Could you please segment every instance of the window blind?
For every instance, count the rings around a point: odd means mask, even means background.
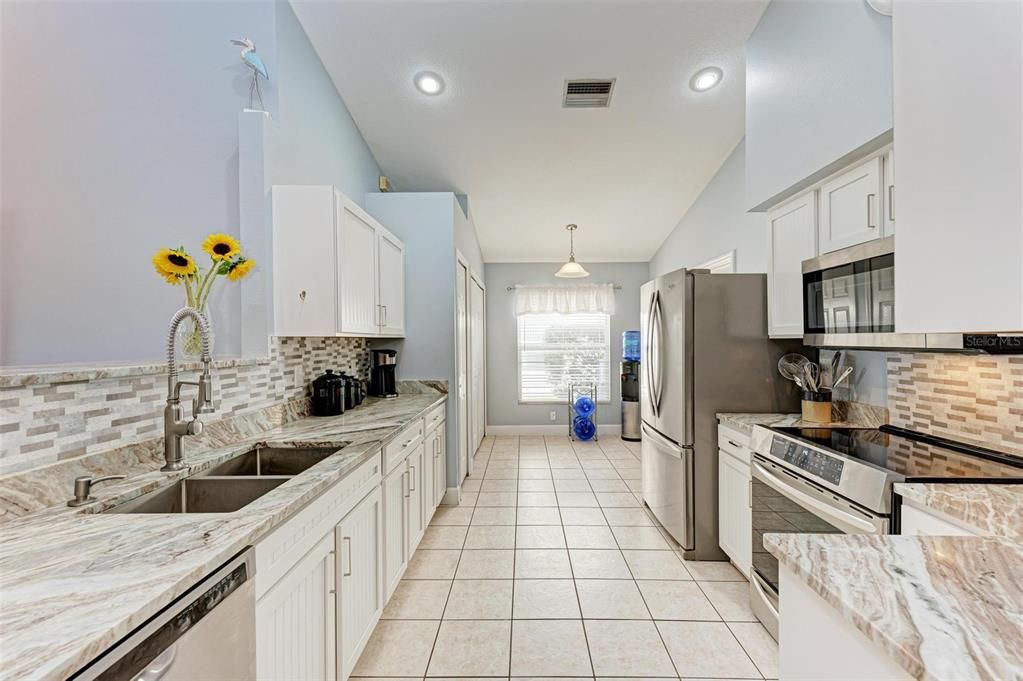
[[[525,403],[551,403],[567,401],[570,384],[597,383],[597,401],[609,402],[611,366],[610,351],[610,315],[597,313],[581,313],[567,314],[518,314],[518,359],[519,401]]]

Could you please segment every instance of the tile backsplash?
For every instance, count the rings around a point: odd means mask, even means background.
[[[1023,356],[996,356],[929,353],[889,353],[887,360],[887,398],[891,424],[953,439],[967,440],[1004,452],[1023,457]]]
[[[0,474],[21,471],[79,456],[98,453],[162,435],[163,408],[166,396],[166,372],[142,370],[135,374],[121,366],[106,372],[102,369],[61,373],[52,371],[20,381],[6,380],[0,390]],[[219,362],[214,370],[214,413],[206,417],[206,421],[252,412],[308,395],[309,382],[328,367],[367,379],[370,361],[367,340],[360,338],[314,337],[275,337],[270,340],[269,359]],[[185,412],[190,414],[191,391],[185,388]],[[181,377],[191,380],[196,372],[183,371]]]

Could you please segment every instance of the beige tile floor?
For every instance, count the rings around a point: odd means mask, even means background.
[[[464,482],[461,506],[439,508],[355,670],[353,677],[438,679],[501,678],[622,679],[626,678],[705,679],[776,679],[778,646],[749,610],[745,578],[727,563],[684,562],[676,544],[655,523],[640,503],[639,445],[606,436],[596,443],[573,443],[566,437],[487,437],[475,457],[473,474]]]

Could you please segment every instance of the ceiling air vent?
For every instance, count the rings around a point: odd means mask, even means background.
[[[582,79],[566,80],[565,84],[563,108],[608,108],[613,90],[615,79]]]

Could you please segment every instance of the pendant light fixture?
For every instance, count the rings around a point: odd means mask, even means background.
[[[582,278],[590,276],[590,273],[577,263],[574,256],[574,231],[578,228],[576,224],[568,224],[565,229],[569,231],[570,237],[570,256],[568,262],[567,261],[554,276],[561,278]]]

